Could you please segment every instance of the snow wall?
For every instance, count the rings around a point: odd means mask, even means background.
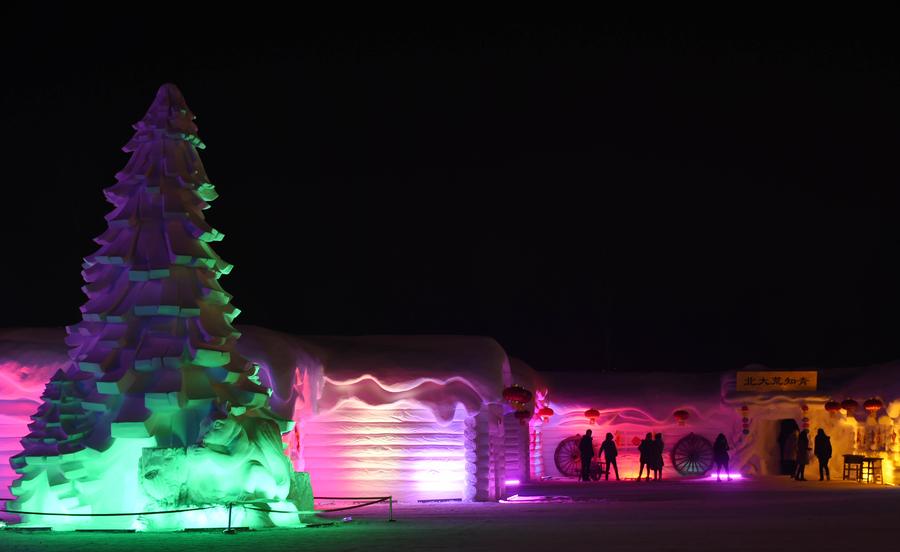
[[[669,454],[673,445],[692,432],[713,441],[720,431],[732,438],[735,429],[740,432],[739,418],[736,429],[733,409],[723,405],[719,397],[720,374],[611,373],[583,373],[548,374],[548,401],[555,414],[546,422],[536,419],[531,422],[532,439],[540,440],[540,462],[531,461],[535,468],[532,478],[563,477],[556,463],[556,449],[564,439],[585,434],[591,428],[595,451],[608,433],[614,434],[619,454],[617,461],[620,478],[636,478],[639,470],[638,444],[648,432],[662,433],[665,446],[663,478],[676,476]],[[682,425],[672,416],[675,410],[686,410],[689,416]],[[600,414],[592,423],[584,414],[589,409],[596,409]]]
[[[250,326],[243,328],[238,351],[261,366],[262,382],[273,389],[271,404],[276,413],[298,423],[283,439],[296,471],[309,471],[315,496],[392,496],[402,501],[461,499],[491,501],[504,495],[506,481],[562,477],[556,466],[555,451],[561,441],[592,429],[596,448],[607,432],[614,434],[619,448],[619,476],[636,477],[639,463],[636,443],[648,432],[662,433],[666,443],[664,477],[677,477],[670,460],[671,447],[692,432],[711,440],[723,432],[731,444],[732,472],[753,475],[779,474],[781,455],[777,442],[782,420],[807,418],[812,435],[821,426],[831,437],[834,450],[830,468],[839,475],[843,453],[875,455],[885,459],[885,481],[895,481],[894,466],[900,466],[900,363],[840,370],[820,370],[820,390],[806,394],[754,395],[735,392],[734,373],[681,374],[659,373],[540,374],[517,359],[511,359],[492,338],[443,336],[300,337]],[[0,484],[5,491],[14,476],[7,459],[21,450],[20,443],[48,378],[69,363],[62,329],[0,329]],[[534,410],[549,405],[555,412],[546,422],[536,416],[522,424],[500,397],[503,388],[515,382],[535,392]],[[824,402],[853,397],[860,403],[873,395],[882,398],[885,408],[870,416],[864,411],[827,413]],[[590,407],[600,412],[593,425],[583,414]],[[676,409],[690,414],[682,425],[672,416]],[[746,416],[748,433],[741,431]]]
[[[530,423],[532,478],[563,477],[556,465],[556,449],[565,438],[582,435],[591,428],[596,450],[607,432],[614,435],[619,449],[618,466],[621,477],[637,477],[640,463],[637,446],[647,433],[662,433],[665,445],[663,477],[678,477],[671,460],[672,447],[691,432],[713,442],[719,433],[726,435],[730,448],[730,473],[750,476],[782,474],[785,451],[779,439],[784,421],[793,421],[799,429],[809,428],[811,442],[820,427],[830,436],[833,452],[829,465],[830,471],[840,477],[845,453],[883,458],[884,482],[900,482],[897,471],[900,459],[900,361],[876,366],[817,370],[819,385],[816,391],[768,394],[736,392],[735,372],[695,374],[645,373],[547,374],[548,401],[555,413],[546,423],[535,416]],[[854,398],[860,406],[855,412],[827,412],[825,402]],[[885,408],[866,413],[864,401],[872,397],[881,399]],[[817,477],[817,461],[814,457],[807,470],[807,477]],[[587,409],[595,409],[600,413],[593,424],[584,416]],[[676,410],[686,411],[689,417],[681,423],[673,415]],[[763,366],[748,366],[748,370],[768,370]]]
[[[392,496],[401,501],[457,499],[468,500],[494,500],[503,495],[506,463],[501,390],[511,382],[510,362],[504,350],[490,338],[454,336],[297,337],[260,328],[244,326],[237,346],[240,353],[260,365],[260,380],[274,391],[269,401],[276,414],[297,422],[293,430],[284,435],[285,450],[297,471],[309,471],[315,496]],[[0,481],[5,491],[14,476],[7,459],[21,450],[19,440],[28,433],[29,416],[35,412],[45,385],[55,371],[69,364],[63,329],[20,329],[0,332],[0,467]],[[518,465],[527,465],[527,459],[515,460]]]

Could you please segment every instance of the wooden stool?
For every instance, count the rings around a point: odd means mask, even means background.
[[[843,455],[844,461],[842,479],[847,480],[860,481],[861,479],[864,456],[856,455],[848,455]]]
[[[860,474],[860,481],[867,483],[883,484],[882,471],[882,459],[877,457],[867,457],[863,459]]]

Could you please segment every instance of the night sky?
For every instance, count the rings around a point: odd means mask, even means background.
[[[900,51],[889,33],[866,29],[736,29],[695,25],[646,26],[626,22],[553,27],[305,24],[266,37],[219,29],[181,35],[144,33],[128,25],[74,33],[64,12],[13,25],[0,37],[5,83],[0,89],[2,113],[2,304],[0,326],[60,326],[77,322],[82,302],[80,257],[92,252],[110,206],[100,194],[129,159],[121,149],[163,82],[176,82],[197,117],[207,172],[220,193],[206,217],[227,236],[215,249],[237,267],[221,282],[244,313],[236,321],[299,334],[465,334],[494,336],[508,352],[545,371],[638,370],[725,371],[758,362],[776,368],[861,365],[900,358],[900,108]]]

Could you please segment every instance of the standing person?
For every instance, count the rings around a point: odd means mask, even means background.
[[[588,429],[580,441],[579,446],[581,461],[581,481],[590,481],[590,470],[591,460],[594,456],[592,438],[592,430]]]
[[[728,452],[729,448],[726,437],[721,432],[714,441],[713,450],[714,461],[716,465],[716,473],[717,481],[721,481],[720,474],[723,467],[725,469],[728,481],[731,480],[729,468],[729,456]]]
[[[830,473],[828,463],[832,455],[832,448],[829,435],[828,437],[825,433],[820,427],[814,440],[814,453],[818,460],[819,466],[820,477],[819,481],[830,480]]]
[[[607,464],[606,471],[606,480],[609,481],[610,468],[615,469],[616,481],[620,480],[616,459],[618,453],[613,434],[611,433],[607,433],[598,453],[598,455],[603,452]]]
[[[809,429],[804,429],[799,435],[797,442],[797,470],[794,478],[799,481],[806,481],[805,476],[805,470],[806,466],[809,462],[809,454],[810,450],[809,443]]]
[[[654,481],[661,481],[662,475],[662,471],[664,460],[664,444],[661,433],[657,433],[654,440],[653,457],[653,461]]]
[[[652,433],[647,433],[644,440],[642,440],[638,448],[640,455],[639,459],[640,465],[639,474],[636,481],[641,481],[641,476],[645,467],[647,468],[647,473],[646,480],[650,481],[650,474],[654,453],[653,451],[655,447],[653,443],[653,437]]]
[[[786,471],[791,474],[791,478],[795,478],[797,472],[798,430],[794,428],[786,437],[783,446],[783,460]]]

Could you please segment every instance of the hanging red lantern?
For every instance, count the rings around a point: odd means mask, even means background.
[[[880,399],[874,398],[870,398],[864,402],[864,407],[866,411],[868,411],[871,416],[875,416],[878,411],[883,408],[883,403]]]
[[[588,419],[590,424],[593,425],[598,417],[600,416],[600,412],[594,408],[590,408],[584,412],[584,416]]]
[[[516,384],[504,389],[502,393],[502,398],[518,410],[522,410],[525,404],[529,402],[532,397],[532,393],[528,390]]]
[[[832,400],[826,402],[824,406],[825,410],[831,414],[836,415],[841,409],[841,404],[836,401]]]
[[[526,410],[518,410],[513,414],[519,421],[521,425],[523,425],[532,418],[532,413]]]
[[[553,409],[547,406],[544,406],[538,410],[538,416],[540,416],[543,422],[547,423],[549,419],[554,413]]]
[[[676,420],[679,426],[684,426],[686,421],[689,417],[689,412],[685,410],[677,410],[673,412],[673,416]]]
[[[841,408],[846,411],[847,415],[853,415],[859,405],[855,400],[849,398],[844,400],[841,404]]]
[[[742,413],[742,435],[749,435],[750,431],[749,426],[750,426],[749,411],[749,407],[746,405],[742,405],[741,409]]]

